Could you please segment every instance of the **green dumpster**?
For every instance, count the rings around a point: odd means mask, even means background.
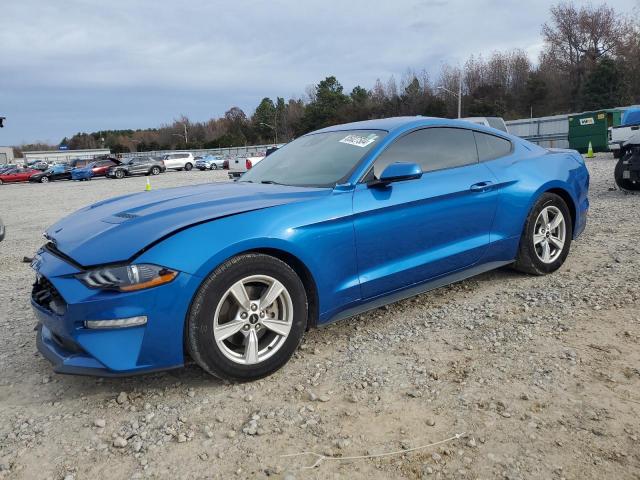
[[[614,109],[599,110],[601,111],[586,112],[579,114],[569,116],[569,144],[571,149],[575,149],[582,153],[586,153],[591,141],[594,152],[603,151],[608,151],[608,128],[620,125],[622,113],[622,110]]]

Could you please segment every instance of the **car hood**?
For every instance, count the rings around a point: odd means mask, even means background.
[[[143,192],[106,200],[84,208],[63,219],[46,230],[45,235],[55,245],[56,249],[82,266],[88,266],[128,261],[147,246],[186,227],[228,216],[290,203],[306,201],[331,193],[330,189],[294,187],[277,185],[254,184],[246,182],[224,182]]]

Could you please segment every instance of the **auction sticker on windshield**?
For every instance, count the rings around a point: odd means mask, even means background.
[[[367,136],[351,134],[340,140],[341,143],[343,143],[359,147],[365,147],[369,145],[374,142],[378,138],[378,134],[371,134]]]

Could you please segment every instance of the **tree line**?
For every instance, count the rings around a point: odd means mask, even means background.
[[[392,76],[384,81],[377,79],[371,88],[357,86],[347,92],[335,76],[329,76],[308,89],[304,98],[263,98],[250,116],[238,107],[232,107],[221,117],[202,122],[195,122],[184,116],[158,128],[131,130],[112,130],[76,134],[60,141],[71,149],[108,147],[117,152],[227,147],[285,142],[310,131],[339,123],[402,115],[422,115],[454,118],[457,114],[457,99],[455,95],[462,81],[463,116],[498,116],[509,119],[584,111],[640,103],[640,12],[636,12],[636,20],[606,5],[594,6],[590,4],[577,6],[572,2],[561,2],[551,8],[549,21],[542,26],[541,31],[544,46],[536,65],[523,50],[497,51],[487,56],[472,56],[461,66],[443,65],[434,82],[425,69],[419,72],[408,70],[398,79]],[[49,145],[23,145],[15,152],[45,148]]]

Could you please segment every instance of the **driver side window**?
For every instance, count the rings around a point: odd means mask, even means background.
[[[401,162],[416,163],[421,167],[423,172],[428,172],[478,163],[478,155],[473,132],[465,129],[442,127],[432,127],[411,132],[398,139],[383,152],[375,162],[373,171],[375,178],[379,178],[385,167],[392,163]]]

